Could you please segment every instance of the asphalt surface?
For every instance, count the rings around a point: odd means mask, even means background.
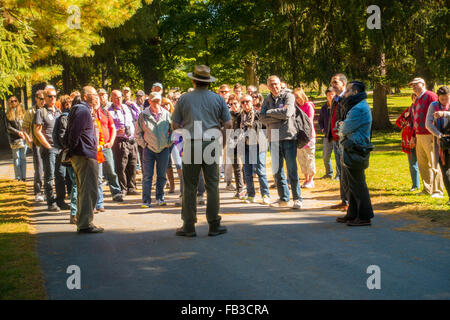
[[[95,224],[106,228],[103,234],[77,234],[75,226],[69,224],[69,212],[48,213],[42,204],[34,204],[32,219],[37,232],[37,249],[44,275],[47,292],[50,299],[259,299],[450,299],[450,240],[441,237],[413,232],[402,232],[394,229],[414,222],[395,219],[377,213],[370,227],[350,227],[335,222],[335,217],[341,213],[327,208],[336,201],[315,200],[314,191],[306,194],[302,211],[287,209],[276,210],[260,204],[245,204],[232,199],[233,193],[225,190],[221,182],[221,209],[222,221],[228,228],[229,233],[216,237],[209,237],[203,206],[199,207],[197,238],[175,237],[175,229],[181,225],[180,208],[173,206],[178,194],[167,195],[168,207],[141,209],[139,196],[127,197],[123,204],[112,203],[108,190],[105,194],[106,213],[95,214]],[[81,289],[68,290],[67,279],[72,275],[67,273],[67,268],[72,265],[79,266]],[[374,265],[380,268],[380,289],[368,289],[367,280],[372,274],[367,274],[367,268]],[[0,176],[6,172],[5,164],[0,167]]]

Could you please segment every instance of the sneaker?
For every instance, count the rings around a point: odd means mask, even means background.
[[[278,200],[276,201],[271,203],[270,206],[273,207],[287,207],[289,206],[289,202],[287,201]]]
[[[435,198],[442,199],[443,197],[443,195],[439,193],[434,193],[430,196],[433,198]]]
[[[301,209],[302,207],[302,202],[299,200],[294,200],[294,204],[292,208],[295,209]]]
[[[225,187],[226,190],[231,191],[235,191],[236,190],[234,186],[230,183]]]
[[[242,200],[246,200],[246,190],[242,190],[242,191],[235,194],[233,198],[236,199]]]
[[[412,187],[410,190],[410,192],[418,191],[419,189],[415,187]]]
[[[256,197],[248,197],[243,201],[248,204],[252,203],[256,203],[257,202],[255,198]]]
[[[314,186],[314,181],[309,181],[311,182],[306,182],[300,187],[303,188],[314,188],[315,184]]]
[[[332,180],[334,181],[338,181],[341,179],[339,178],[341,177],[337,176]]]
[[[89,228],[83,229],[78,229],[77,233],[103,233],[104,231],[104,229],[100,227],[99,227],[94,226]]]
[[[135,190],[128,190],[127,193],[127,195],[140,195],[140,193]]]
[[[369,226],[371,225],[371,221],[369,220],[361,220],[358,218],[353,219],[355,220],[350,220],[346,222],[347,226]]]
[[[277,187],[276,183],[273,183],[272,186],[271,184],[269,188],[272,189],[276,189]]]
[[[38,202],[43,202],[44,201],[44,197],[41,195],[36,195],[35,197],[35,201]]]
[[[271,201],[270,202],[270,197],[268,195],[264,195],[262,201],[263,204],[265,205],[269,205]]]
[[[70,210],[70,206],[69,205],[65,203],[61,203],[60,205],[57,206],[61,209],[59,210]]]
[[[48,206],[48,211],[55,212],[59,212],[60,210],[56,204],[57,203],[53,203],[53,204]]]
[[[205,203],[204,196],[202,195],[198,196],[197,197],[197,201],[198,205],[205,205]]]
[[[119,193],[114,196],[113,197],[113,201],[119,202],[123,202],[123,200],[124,202],[123,197],[121,193]]]
[[[167,203],[163,200],[157,200],[157,205],[160,206],[167,206]]]
[[[146,202],[145,202],[141,204],[141,208],[150,208],[151,206],[151,204]]]

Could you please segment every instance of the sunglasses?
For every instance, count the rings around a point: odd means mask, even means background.
[[[40,97],[39,97],[36,99],[43,101],[41,100],[46,100],[44,98]]]
[[[231,91],[229,91],[220,91],[220,93],[227,93]]]
[[[18,100],[11,100],[11,102],[18,102]]]
[[[251,102],[247,100],[245,101],[241,101],[241,104],[247,104]]]
[[[54,95],[47,95],[48,98],[55,98],[58,96]]]

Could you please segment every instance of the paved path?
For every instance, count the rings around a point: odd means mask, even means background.
[[[393,229],[413,223],[406,220],[393,220],[387,216],[377,215],[371,227],[351,228],[335,222],[335,216],[341,213],[327,209],[332,202],[314,200],[314,192],[305,193],[304,210],[294,211],[289,209],[277,211],[259,204],[247,205],[232,199],[232,193],[226,191],[221,183],[223,225],[228,227],[230,233],[217,237],[208,237],[204,206],[200,207],[196,238],[188,239],[174,236],[175,229],[181,225],[180,210],[172,205],[177,195],[168,195],[169,206],[165,208],[140,209],[138,196],[128,197],[125,203],[117,205],[110,200],[109,192],[106,192],[106,212],[95,216],[95,223],[106,228],[105,234],[77,235],[73,225],[68,224],[69,213],[46,213],[46,206],[34,206],[33,223],[37,230],[38,252],[45,277],[49,299],[450,299],[450,241],[440,237],[413,232],[400,232]],[[81,290],[68,290],[66,284],[68,276],[66,270],[72,264],[81,268]],[[366,283],[369,276],[366,272],[369,265],[378,265],[381,271],[381,290],[368,290]],[[7,171],[0,164],[0,177]]]

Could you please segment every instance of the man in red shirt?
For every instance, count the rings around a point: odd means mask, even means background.
[[[441,198],[443,194],[443,184],[442,175],[438,166],[438,161],[434,160],[433,141],[433,137],[426,127],[425,125],[428,109],[431,103],[437,101],[438,97],[434,92],[426,90],[425,81],[421,78],[415,78],[409,83],[417,97],[411,108],[412,110],[414,130],[416,138],[416,151],[419,170],[423,185],[423,190],[420,194],[429,194],[433,197]]]
[[[105,158],[105,162],[99,165],[99,172],[102,172],[105,178],[109,182],[110,191],[114,201],[121,202],[123,201],[121,190],[116,172],[115,171],[115,167],[113,155],[111,148],[114,143],[116,135],[116,130],[112,116],[108,113],[108,97],[107,92],[103,89],[99,89],[100,106],[97,104],[96,115],[100,122],[102,131],[104,136],[105,143],[103,151],[103,154]]]

